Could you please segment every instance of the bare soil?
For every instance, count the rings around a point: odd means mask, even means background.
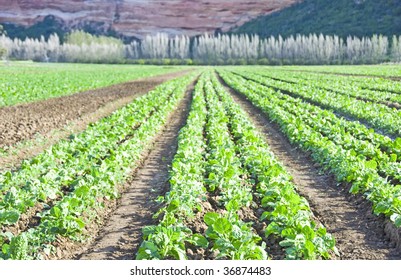
[[[333,234],[337,242],[337,247],[340,253],[340,259],[350,260],[363,259],[401,259],[401,253],[395,249],[395,243],[390,241],[384,230],[386,223],[384,218],[373,215],[370,203],[362,197],[349,194],[347,186],[339,186],[332,175],[322,173],[308,154],[299,150],[291,144],[275,124],[271,123],[265,114],[244,97],[231,89],[227,88],[231,93],[234,99],[248,114],[258,129],[265,134],[265,138],[271,149],[292,176],[295,184],[298,188],[299,193],[307,199],[316,218],[327,228],[328,232]]]
[[[256,207],[260,205],[260,201],[257,197],[253,197],[255,204],[250,207],[246,207],[242,209],[238,212],[238,215],[241,220],[245,222],[251,222],[253,228],[257,234],[259,236],[263,239],[261,240],[266,243],[266,251],[269,257],[273,260],[284,260],[286,256],[285,249],[279,245],[279,242],[283,240],[279,236],[270,235],[267,239],[265,235],[265,230],[269,224],[265,221],[261,221],[261,217],[265,209]]]
[[[190,107],[192,87],[177,109],[170,117],[165,128],[158,136],[149,154],[143,163],[142,167],[138,169],[136,174],[132,181],[127,184],[127,188],[114,212],[111,215],[99,233],[95,241],[82,252],[76,259],[106,260],[126,260],[135,258],[135,254],[139,247],[142,240],[142,227],[156,223],[152,216],[161,206],[154,201],[157,197],[164,194],[168,190],[169,168],[177,149],[177,138],[180,130],[185,124]]]
[[[184,72],[172,73],[154,77],[145,78],[134,81],[79,93],[69,96],[54,98],[38,102],[8,107],[0,108],[0,148],[8,150],[7,154],[0,157],[0,169],[4,169],[11,168],[25,159],[30,158],[57,142],[61,139],[66,138],[71,134],[80,132],[86,129],[87,125],[109,115],[116,110],[126,105],[136,98],[148,92],[158,85],[168,80],[184,74]]]

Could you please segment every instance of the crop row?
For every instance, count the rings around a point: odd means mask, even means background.
[[[236,214],[237,210],[250,202],[251,198],[247,192],[241,192],[244,186],[242,183],[240,163],[236,157],[232,142],[228,131],[222,106],[211,106],[216,97],[213,93],[204,92],[205,75],[203,75],[196,86],[194,93],[194,101],[188,123],[180,136],[179,149],[174,159],[171,183],[171,190],[166,196],[165,200],[167,204],[161,211],[164,215],[159,225],[145,228],[144,233],[145,240],[138,252],[137,259],[156,259],[165,258],[186,259],[186,243],[206,249],[211,243],[214,247],[209,249],[218,252],[217,258],[240,259],[264,259],[268,258],[263,246],[256,244],[262,239],[252,232],[250,225],[242,222]],[[211,212],[205,213],[203,218],[208,227],[207,231],[203,235],[199,233],[192,234],[191,230],[185,226],[186,219],[194,216],[195,211],[203,211],[200,207],[202,201],[206,201],[208,194],[218,192],[220,199],[216,202],[228,211],[223,213]],[[198,135],[194,145],[185,142],[193,139],[187,137],[186,133]],[[174,228],[178,234],[165,237]],[[188,168],[192,175],[186,180]],[[198,115],[202,116],[203,122],[198,122]],[[200,154],[203,150],[207,157]],[[167,239],[172,244],[165,244]],[[195,152],[194,159],[191,151]],[[207,136],[203,138],[203,131]],[[208,173],[208,179],[204,178]],[[189,167],[194,164],[198,166]],[[199,149],[194,151],[194,147]],[[149,247],[154,249],[149,251]]]
[[[401,77],[401,72],[398,64],[392,65],[376,65],[373,67],[370,65],[361,66],[361,65],[357,66],[353,66],[349,65],[345,66],[332,66],[334,65],[326,66],[297,66],[291,67],[291,70],[298,70],[312,72],[318,72],[330,74],[342,74],[349,75],[356,78],[361,77],[366,78],[363,76],[375,77],[379,78],[394,77]],[[285,68],[289,67],[282,67]]]
[[[194,243],[201,247],[207,247],[208,243],[203,236],[194,234],[185,224],[186,217],[193,218],[195,215],[195,211],[201,211],[201,203],[205,198],[206,189],[203,184],[203,177],[205,162],[204,156],[205,148],[205,144],[203,134],[203,129],[205,125],[207,111],[202,89],[203,79],[199,79],[195,87],[190,112],[186,124],[180,131],[178,138],[178,149],[173,161],[171,169],[170,190],[164,198],[165,206],[154,216],[157,217],[163,213],[163,217],[157,226],[146,226],[143,230],[143,241],[138,251],[136,259],[164,259],[168,258],[181,259],[186,259],[186,243]]]
[[[371,129],[369,129],[357,121],[349,121],[343,118],[340,118],[331,112],[311,104],[303,102],[300,99],[291,97],[291,96],[279,93],[280,97],[287,103],[283,103],[283,107],[289,112],[293,113],[305,123],[320,133],[345,149],[352,150],[359,155],[364,156],[366,160],[378,165],[379,175],[400,181],[401,177],[400,171],[401,169],[401,138],[398,138],[394,141],[388,137],[376,133]],[[293,104],[302,104],[303,106],[294,107]]]
[[[364,121],[379,131],[383,131],[396,137],[401,136],[401,128],[399,124],[401,121],[401,113],[394,108],[390,108],[385,105],[364,101],[348,96],[343,95],[314,86],[310,84],[306,85],[289,83],[268,78],[252,74],[250,77],[248,73],[240,73],[245,77],[250,78],[257,82],[267,86],[275,88],[327,109]]]
[[[144,151],[150,148],[153,139],[163,126],[170,112],[172,112],[184,95],[186,88],[193,76],[188,76],[165,83],[143,97],[137,99],[131,104],[117,111],[113,115],[94,124],[84,132],[58,144],[30,161],[24,162],[20,170],[3,174],[1,178],[1,189],[3,193],[1,199],[3,224],[15,224],[18,220],[21,213],[29,207],[39,203],[43,205],[44,211],[35,214],[40,218],[39,224],[19,234],[8,232],[3,233],[1,242],[2,250],[1,258],[21,259],[38,258],[44,258],[44,254],[51,254],[55,248],[51,243],[56,241],[60,236],[78,240],[85,238],[85,225],[96,218],[98,209],[103,207],[106,200],[118,198],[118,188],[127,178],[130,173],[139,163]]]
[[[180,134],[179,148],[172,165],[171,189],[164,199],[165,205],[160,212],[164,214],[159,225],[144,228],[144,240],[137,254],[137,259],[159,259],[172,258],[187,259],[186,249],[201,249],[214,253],[215,257],[225,259],[264,259],[268,257],[269,251],[262,239],[266,240],[272,235],[278,236],[282,247],[286,248],[286,259],[312,259],[320,257],[329,258],[331,252],[335,251],[335,242],[322,226],[318,226],[313,220],[313,216],[305,199],[298,195],[289,175],[276,160],[261,136],[248,118],[211,73],[205,73],[195,87],[193,103],[187,124]],[[268,225],[262,230],[264,237],[254,232],[253,223],[243,222],[244,210],[252,210],[254,206],[264,209],[264,213],[255,219],[267,220]],[[208,228],[203,232],[195,232],[187,226],[196,218],[200,218]],[[214,209],[205,208],[205,201],[210,201]],[[171,243],[166,246],[166,239]]]
[[[364,76],[342,75],[335,74],[330,73],[306,71],[292,71],[288,69],[280,69],[284,71],[277,70],[280,74],[285,72],[289,75],[287,77],[295,78],[301,76],[306,79],[309,80],[320,78],[332,82],[341,81],[341,83],[347,83],[353,88],[366,89],[370,90],[377,91],[391,92],[397,94],[401,94],[401,85],[393,80],[378,76]],[[268,72],[273,73],[272,70]]]
[[[304,73],[285,71],[260,71],[259,74],[268,77],[281,80],[287,82],[305,85],[310,85],[324,89],[324,90],[333,91],[340,94],[364,100],[381,103],[389,105],[391,102],[401,104],[401,88],[398,89],[399,84],[393,81],[381,79],[347,77],[335,75],[330,75],[315,73]]]
[[[351,192],[356,193],[360,192],[365,194],[368,199],[373,202],[374,211],[377,215],[381,213],[389,216],[396,226],[401,226],[401,211],[400,186],[388,181],[387,176],[392,177],[398,183],[400,171],[399,141],[390,142],[372,131],[357,125],[356,123],[337,118],[334,114],[296,98],[287,95],[258,83],[247,80],[227,72],[220,72],[225,82],[241,93],[248,97],[252,102],[266,113],[270,119],[278,123],[291,142],[298,144],[304,149],[312,152],[314,159],[336,175],[338,181],[344,181],[352,184]],[[380,144],[376,145],[371,143],[370,140],[381,141],[384,147],[387,141],[388,152],[379,148]]]

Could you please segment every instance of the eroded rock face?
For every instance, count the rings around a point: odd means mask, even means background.
[[[154,34],[158,32],[165,32],[172,35],[179,34],[185,34],[191,36],[220,29],[225,31],[232,27],[237,26],[258,16],[270,13],[288,6],[300,0],[257,0],[252,1],[234,0],[170,0],[166,1],[152,0],[0,0],[0,22],[8,22],[28,26],[42,20],[46,15],[52,15],[64,22],[67,27],[72,28],[95,22],[100,23],[99,28],[111,28],[118,32],[127,36],[135,36],[140,38],[147,34]]]

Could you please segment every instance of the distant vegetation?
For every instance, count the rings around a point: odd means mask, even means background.
[[[70,33],[65,36],[65,43],[70,44],[78,45],[80,46],[85,45],[96,44],[105,45],[109,45],[113,44],[122,46],[123,42],[117,38],[105,36],[99,36],[93,35],[89,33],[81,31],[76,31]]]
[[[349,35],[361,37],[376,34],[380,34],[388,36],[401,35],[401,0],[339,0],[335,1],[329,0],[306,0],[290,7],[269,15],[260,17],[243,25],[232,32],[237,33],[257,34],[262,37],[276,36],[280,35],[284,37],[297,34],[302,34],[307,35],[313,33],[328,35],[337,35],[344,38]]]

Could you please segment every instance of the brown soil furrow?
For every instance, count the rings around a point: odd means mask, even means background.
[[[270,123],[265,114],[244,97],[231,89],[227,88],[231,93],[236,102],[246,111],[258,129],[264,133],[268,144],[273,152],[291,174],[300,194],[308,200],[315,215],[336,238],[341,259],[401,259],[401,254],[395,250],[393,245],[385,235],[384,229],[385,221],[383,217],[377,217],[372,214],[370,203],[359,196],[353,196],[348,193],[346,188],[339,186],[333,177],[321,172],[309,155],[295,148],[283,134],[275,124]]]
[[[191,99],[192,88],[186,96],[177,109],[170,117],[166,127],[158,136],[153,147],[143,165],[137,172],[135,177],[128,185],[126,192],[123,194],[118,207],[108,220],[95,242],[83,253],[79,257],[79,259],[118,259],[122,260],[135,258],[135,253],[139,246],[142,238],[142,227],[156,223],[151,217],[157,210],[159,206],[154,200],[159,196],[164,194],[167,190],[169,177],[169,163],[171,163],[177,149],[177,137],[180,129],[184,126],[189,110]]]
[[[14,167],[25,159],[31,158],[60,140],[74,133],[78,133],[86,129],[87,125],[109,115],[116,110],[130,103],[134,99],[148,92],[158,85],[170,79],[184,74],[181,72],[154,77],[141,79],[131,82],[76,94],[75,95],[51,99],[34,103],[10,107],[0,108],[0,148],[9,145],[5,154],[0,157],[0,171]]]

